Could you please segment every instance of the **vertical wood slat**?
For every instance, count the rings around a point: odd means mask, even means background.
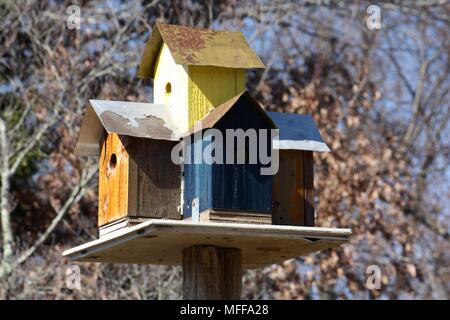
[[[129,176],[128,193],[128,210],[127,214],[131,216],[138,216],[139,210],[138,199],[139,187],[138,189],[139,175],[139,171],[138,164],[133,156],[133,152],[130,153],[129,161],[128,176]],[[130,146],[133,142],[132,137],[127,137],[128,143],[126,144],[129,151]]]
[[[172,162],[170,157],[172,148],[177,142],[138,138],[133,138],[131,142],[127,147],[129,154],[129,173],[130,177],[129,182],[129,202],[128,215],[147,218],[161,218],[180,219],[181,215],[178,211],[178,206],[180,202],[180,197],[181,171],[180,167]]]
[[[103,225],[107,219],[106,215],[107,209],[105,206],[106,198],[107,185],[106,184],[106,163],[105,165],[106,157],[106,148],[107,150],[106,142],[107,134],[105,130],[102,137],[102,139],[100,142],[100,152],[98,164],[99,164],[99,172],[98,195],[98,226]]]
[[[246,70],[244,69],[235,69],[235,95],[236,95],[246,90]]]
[[[103,141],[100,158],[99,179],[99,204],[98,225],[101,226],[107,223],[126,216],[128,207],[128,154],[119,137],[117,134],[107,134]]]
[[[314,185],[313,162],[313,153],[310,151],[288,150],[280,150],[280,167],[278,173],[274,176],[273,189],[272,223],[284,225],[297,225],[314,226]]]
[[[242,255],[240,249],[230,248],[222,248],[211,246],[201,246],[199,245],[185,248],[182,253],[183,279],[183,297],[187,300],[205,300],[209,299],[216,300],[221,300],[240,299],[242,286]]]
[[[188,93],[189,127],[192,127],[196,122],[204,117],[212,107],[214,108],[245,90],[245,69],[238,69],[209,66],[204,66],[190,65],[188,68],[189,81],[188,79]]]
[[[303,200],[304,204],[304,226],[314,226],[315,224],[314,199],[315,195],[314,186],[314,175],[313,156],[313,152],[309,151],[303,151],[303,160],[304,184],[303,188],[304,192]]]
[[[213,186],[212,194],[214,198],[212,202],[213,208],[222,209],[230,209],[238,211],[250,211],[270,214],[272,207],[272,194],[273,176],[269,175],[261,175],[261,169],[263,166],[259,160],[256,164],[248,164],[250,151],[255,147],[247,140],[245,143],[245,150],[239,150],[235,143],[234,156],[236,161],[238,152],[245,152],[247,156],[246,164],[218,164],[214,165],[212,182]],[[262,129],[268,130],[272,127],[259,112],[256,112],[252,105],[248,104],[245,100],[239,100],[233,108],[225,114],[214,127],[221,131],[225,138],[223,141],[223,150],[226,150],[227,140],[226,130],[230,128],[246,130],[251,129],[257,130]],[[271,140],[269,136],[265,137],[265,141],[260,141],[261,136],[257,133],[258,143],[253,151],[258,152],[260,142],[266,144],[267,150],[271,151]]]

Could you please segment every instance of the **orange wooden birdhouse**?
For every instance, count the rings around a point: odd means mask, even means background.
[[[180,201],[180,167],[171,161],[171,150],[179,140],[179,134],[172,117],[166,106],[147,103],[112,101],[91,100],[82,123],[78,141],[74,153],[81,155],[92,155],[99,156],[99,179],[98,224],[101,235],[120,228],[141,222],[145,219],[152,218],[159,218],[180,219],[179,205]]]

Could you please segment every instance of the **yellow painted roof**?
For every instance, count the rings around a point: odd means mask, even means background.
[[[214,30],[157,23],[153,29],[150,40],[147,43],[143,54],[138,72],[138,77],[143,78],[153,77],[156,62],[161,46],[163,42],[167,45],[176,63],[183,65],[198,65],[245,69],[252,68],[265,68],[264,64],[250,47],[242,33],[220,30]]]

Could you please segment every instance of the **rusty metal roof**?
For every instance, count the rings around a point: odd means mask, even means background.
[[[153,77],[156,63],[161,46],[163,42],[167,45],[176,63],[183,65],[198,65],[248,69],[249,68],[265,68],[264,64],[252,49],[251,49],[244,36],[241,32],[236,32],[189,27],[157,23],[153,29],[150,40],[147,43],[143,54],[138,72],[138,77],[143,78]]]
[[[179,140],[180,133],[178,129],[175,125],[168,107],[163,105],[144,103],[116,101],[90,100],[90,105],[86,111],[82,123],[78,139],[74,152],[79,155],[98,155],[100,151],[100,141],[105,130],[109,133],[113,133],[136,137],[176,141]]]
[[[245,91],[225,102],[212,110],[200,120],[196,122],[192,128],[184,135],[189,135],[201,130],[206,129],[213,128],[218,121],[231,109],[236,105],[238,101],[243,99],[259,113],[260,113],[272,129],[277,129],[276,125],[259,103],[246,91]]]

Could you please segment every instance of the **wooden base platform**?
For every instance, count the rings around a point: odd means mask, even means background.
[[[194,222],[171,220],[152,219],[134,226],[116,231],[106,235],[101,238],[65,251],[63,255],[74,261],[170,265],[181,265],[182,249],[196,245],[211,245],[221,247],[238,248],[242,250],[242,258],[243,268],[249,269],[274,263],[278,263],[288,259],[306,255],[313,252],[335,247],[347,242],[351,234],[351,230],[344,228],[329,228],[290,226],[231,223]]]

